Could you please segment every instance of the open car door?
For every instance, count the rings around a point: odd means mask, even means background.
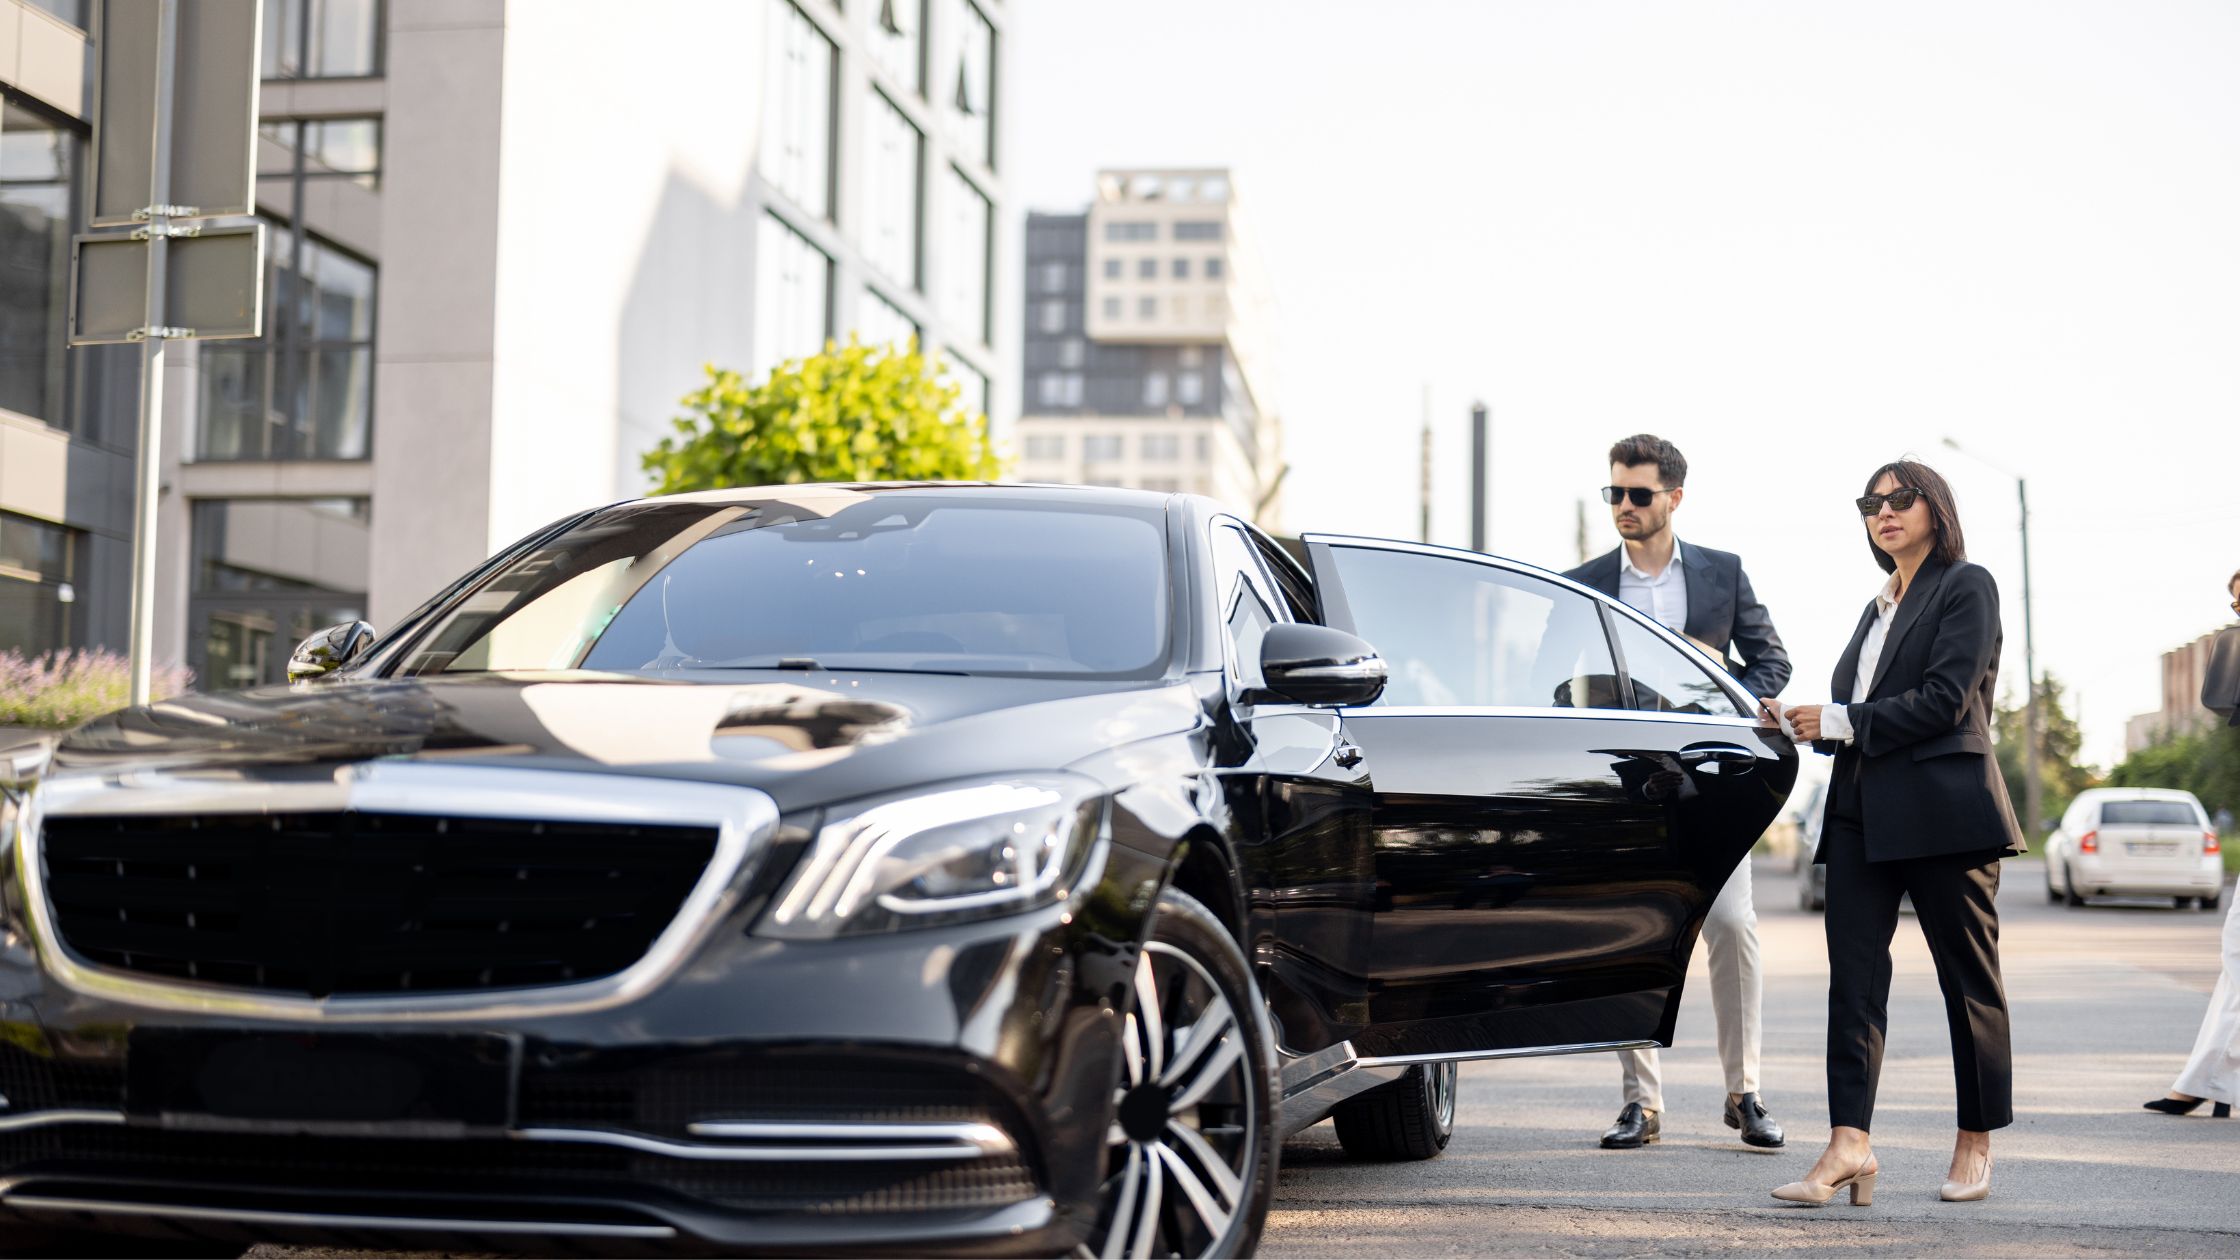
[[[1360,830],[1369,930],[1318,963],[1357,980],[1359,999],[1331,1017],[1365,1062],[1494,1057],[1670,1042],[1690,953],[1712,901],[1786,800],[1798,767],[1792,742],[1752,717],[1755,702],[1684,641],[1620,605],[1534,569],[1471,552],[1370,539],[1309,534],[1305,540],[1327,623],[1365,638],[1387,660],[1391,683],[1376,705],[1342,711],[1345,736],[1361,750],[1368,779],[1368,825]]]

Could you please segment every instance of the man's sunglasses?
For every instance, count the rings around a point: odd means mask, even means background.
[[[1886,494],[1868,494],[1856,500],[1856,505],[1863,517],[1877,516],[1886,502],[1894,511],[1903,512],[1909,510],[1924,492],[1911,486],[1894,490]]]
[[[1670,492],[1669,489],[1656,489],[1636,487],[1605,486],[1601,491],[1601,498],[1606,504],[1615,506],[1621,502],[1629,499],[1633,506],[1646,507],[1652,503],[1656,495]]]

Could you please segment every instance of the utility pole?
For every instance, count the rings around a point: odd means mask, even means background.
[[[1576,512],[1575,546],[1576,550],[1576,563],[1583,565],[1589,558],[1589,536],[1587,512],[1584,498],[1575,500]]]
[[[1489,506],[1488,467],[1490,440],[1487,406],[1477,401],[1471,408],[1472,448],[1471,549],[1482,553],[1487,549],[1487,514]]]
[[[1432,440],[1431,387],[1427,381],[1423,388],[1423,400],[1420,447],[1419,490],[1419,542],[1430,542],[1432,503]]]
[[[2025,691],[2025,814],[2023,824],[2026,837],[2035,839],[2042,829],[2041,743],[2043,739],[2041,686],[2035,666],[2033,609],[2029,539],[2029,513],[2026,477],[1967,448],[1948,436],[1942,444],[2015,479],[2020,511],[2020,535],[2022,570],[2026,684]]]

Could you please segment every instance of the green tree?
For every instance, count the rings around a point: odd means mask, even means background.
[[[2081,732],[2064,705],[2065,690],[2055,675],[2046,673],[2039,684],[2040,717],[2039,760],[2043,811],[2047,819],[2059,819],[2079,792],[2095,785],[2098,776],[2092,768],[2077,761],[2082,744]],[[1999,766],[2019,818],[2024,811],[2026,800],[2026,711],[2021,705],[2002,702],[1995,708],[1993,730]],[[2025,820],[2025,830],[2034,843],[2039,831],[2035,820]]]
[[[847,345],[779,365],[760,383],[750,385],[739,373],[707,366],[708,383],[681,400],[688,413],[674,421],[676,432],[641,458],[646,471],[658,476],[657,494],[753,485],[838,481],[993,479],[1004,467],[988,438],[986,417],[960,408],[960,387],[946,379],[941,362],[921,355],[914,341],[904,346],[864,346],[852,337]]]
[[[2165,738],[2130,755],[2110,772],[2106,782],[2111,786],[2168,788],[2192,792],[2213,817],[2221,808],[2240,815],[2240,728],[2218,725],[2197,732]],[[2227,867],[2236,865],[2235,844],[2226,843]]]

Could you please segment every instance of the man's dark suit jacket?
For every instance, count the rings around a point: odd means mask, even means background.
[[[1834,702],[1845,705],[1855,735],[1851,747],[1825,740],[1814,747],[1839,755],[1838,774],[1855,758],[1867,861],[1871,862],[1990,851],[2025,852],[2026,846],[1997,761],[1990,733],[2003,634],[1996,583],[1987,569],[1967,561],[1948,567],[1932,556],[1923,564],[1896,609],[1865,702],[1852,703],[1865,638],[1879,610],[1870,600],[1833,674]]]
[[[1746,688],[1761,698],[1776,696],[1792,675],[1792,666],[1765,607],[1756,597],[1737,555],[1683,542],[1680,549],[1686,579],[1687,611],[1684,633],[1714,648],[1723,658],[1740,657],[1742,669],[1729,669]],[[1619,598],[1623,545],[1565,573],[1566,577],[1614,598]]]

